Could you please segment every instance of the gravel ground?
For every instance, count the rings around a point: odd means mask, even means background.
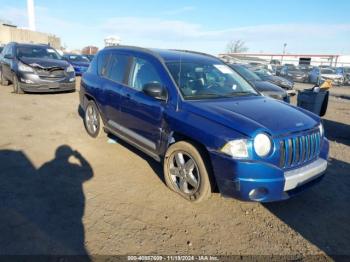
[[[283,202],[264,204],[243,202],[233,199],[226,199],[215,193],[206,203],[190,204],[169,190],[162,180],[162,169],[159,164],[121,141],[110,143],[105,135],[96,140],[87,136],[78,113],[78,93],[49,94],[37,95],[32,94],[18,95],[12,93],[12,87],[0,86],[0,236],[0,254],[80,254],[103,255],[130,254],[153,254],[270,255],[292,255],[298,257],[318,254],[327,258],[337,255],[350,255],[350,175],[350,100],[331,98],[324,121],[326,133],[330,140],[330,164],[327,175],[322,182],[308,191],[292,199]]]

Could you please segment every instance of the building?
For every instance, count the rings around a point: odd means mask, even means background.
[[[7,23],[3,21],[0,21],[0,45],[4,45],[10,42],[29,43],[33,43],[48,44],[56,49],[61,49],[61,43],[60,38],[54,35],[30,30],[26,29],[17,28],[17,26]]]
[[[263,53],[234,53],[230,54],[219,54],[219,57],[227,61],[227,60],[240,61],[244,63],[258,62],[264,64],[268,64],[272,61],[282,64],[292,64],[296,65],[300,64],[304,64],[316,66],[324,65],[331,66],[350,66],[350,55],[326,54],[277,54],[271,53],[267,54]]]
[[[88,46],[83,48],[81,53],[87,55],[93,55],[97,53],[98,51],[98,47],[94,46]]]

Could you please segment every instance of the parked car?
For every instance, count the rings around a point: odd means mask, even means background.
[[[306,67],[301,66],[289,65],[284,65],[280,72],[280,76],[284,77],[293,81],[300,82],[308,82],[308,71]]]
[[[151,49],[117,46],[119,47],[107,47],[99,52],[86,73],[82,77],[80,93],[80,105],[84,112],[84,123],[88,134],[92,137],[98,137],[103,129],[121,138],[163,164],[166,184],[174,191],[190,201],[199,202],[208,198],[215,185],[223,195],[253,201],[274,201],[286,199],[320,181],[326,171],[329,146],[319,117],[312,113],[280,101],[262,96],[242,77],[216,57],[194,52],[186,51]]]
[[[262,80],[270,82],[290,92],[291,91],[295,91],[293,90],[294,84],[294,82],[279,76],[275,76],[271,74],[272,73],[267,70],[263,69],[255,69],[253,72],[259,76]]]
[[[341,76],[342,78],[343,76],[343,84],[346,85],[350,85],[350,67],[338,67],[337,69],[336,67],[336,72],[335,72],[336,74]]]
[[[5,46],[0,62],[0,77],[2,85],[8,85],[11,81],[15,93],[32,92],[75,91],[75,81],[74,68],[57,53],[54,49],[47,45],[30,44],[26,44],[11,42]]]
[[[88,58],[90,62],[91,62],[95,55],[83,55]]]
[[[252,84],[259,92],[266,96],[267,96],[284,101],[289,103],[291,101],[290,100],[289,96],[285,90],[278,86],[274,84],[267,81],[263,81],[259,76],[245,67],[239,64],[230,64],[229,66],[239,74],[246,80]]]
[[[4,47],[2,46],[0,46],[0,53],[1,53]]]
[[[331,81],[332,79],[333,84],[338,85],[343,85],[344,81],[343,76],[337,74],[334,69],[330,68],[324,68],[314,67],[312,71],[309,74],[309,81],[310,83],[319,84],[321,81],[330,79]]]
[[[275,74],[276,76],[280,76],[281,69],[284,67],[281,65],[277,65],[275,70]]]
[[[85,55],[69,54],[65,54],[63,57],[72,65],[75,71],[75,75],[77,76],[81,76],[84,72],[85,73],[89,66],[90,62],[90,61]]]

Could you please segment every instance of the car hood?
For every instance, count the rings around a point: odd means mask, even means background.
[[[270,82],[266,81],[252,81],[252,83],[256,88],[258,91],[262,92],[267,91],[281,93],[281,94],[283,93],[284,95],[285,91],[282,88]]]
[[[270,76],[265,80],[272,82],[277,85],[281,85],[282,86],[290,89],[293,88],[293,82],[289,80],[282,77],[276,76]]]
[[[67,68],[69,65],[68,61],[55,59],[36,58],[29,58],[23,57],[18,60],[20,60],[24,63],[33,67],[40,68],[55,68],[53,67]]]
[[[87,62],[69,62],[74,66],[88,67],[89,65],[89,63]]]
[[[276,136],[299,131],[310,129],[318,125],[319,117],[305,110],[298,108],[277,100],[260,96],[252,96],[250,97],[240,97],[229,99],[208,100],[185,102],[184,107],[189,111],[210,120],[221,124],[245,135],[252,137],[258,130],[266,132],[273,136]]]
[[[267,76],[266,79],[270,80],[268,81],[281,82],[286,82],[290,83],[292,82],[287,79],[282,77],[276,76],[270,75],[272,76]]]
[[[303,71],[299,70],[292,70],[287,73],[297,76],[300,76],[307,75],[307,73]]]

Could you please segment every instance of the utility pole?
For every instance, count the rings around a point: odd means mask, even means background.
[[[283,54],[281,58],[281,65],[283,65],[283,59],[286,51],[287,43],[284,43],[283,46]]]
[[[35,22],[35,15],[34,0],[27,0],[27,7],[28,21],[28,25],[30,30],[35,31],[36,31]]]

